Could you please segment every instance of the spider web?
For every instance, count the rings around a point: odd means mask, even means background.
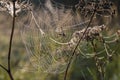
[[[21,33],[22,39],[25,45],[29,58],[30,63],[35,70],[35,71],[39,71],[49,73],[55,73],[55,74],[64,72],[66,68],[72,53],[71,54],[73,47],[66,45],[57,44],[54,40],[58,41],[59,42],[64,43],[69,42],[72,37],[72,36],[75,31],[79,31],[82,28],[86,26],[86,25],[90,20],[86,18],[84,20],[82,19],[80,14],[76,12],[73,12],[73,6],[69,6],[69,10],[64,7],[69,5],[64,5],[54,2],[54,4],[51,4],[50,0],[46,0],[48,1],[44,4],[40,3],[39,7],[35,8],[37,9],[32,9],[29,13],[27,21],[23,24],[23,27]],[[82,48],[83,46],[79,47]],[[75,15],[72,14],[74,13]],[[79,51],[81,52],[80,49]],[[52,38],[53,40],[51,40]],[[84,51],[86,51],[85,49]]]
[[[72,50],[69,46],[65,45],[65,46],[58,44],[57,44],[50,39],[51,38],[52,38],[61,42],[68,42],[71,38],[74,31],[79,28],[84,26],[86,22],[87,23],[90,20],[84,21],[83,22],[79,14],[76,14],[75,17],[72,13],[72,8],[70,9],[65,9],[64,6],[58,6],[62,8],[58,9],[54,4],[54,8],[52,5],[46,6],[47,2],[46,4],[41,4],[43,7],[38,8],[35,10],[30,11],[28,16],[28,20],[22,25],[24,25],[21,31],[21,33],[22,39],[25,45],[29,58],[29,60],[32,66],[35,70],[36,71],[40,71],[50,73],[59,73],[64,72],[67,66],[69,58],[70,58]]]

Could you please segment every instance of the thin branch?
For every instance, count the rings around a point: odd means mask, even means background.
[[[73,51],[72,56],[71,56],[69,61],[65,72],[64,79],[65,80],[67,79],[67,74],[70,66],[72,62],[74,56],[77,48],[82,40],[82,39],[86,33],[88,28],[89,28],[90,25],[93,19],[96,12],[96,7],[90,19],[90,21],[85,29],[84,33],[83,34],[80,38],[78,42]]]
[[[11,60],[11,51],[13,38],[15,26],[15,4],[16,0],[11,1],[13,2],[13,18],[12,25],[12,29],[10,37],[9,47],[8,56],[8,73],[11,80],[15,80],[14,79],[11,72],[11,62],[10,64]]]
[[[4,66],[0,64],[0,67],[4,69],[6,71],[8,71]]]
[[[15,26],[15,4],[16,0],[12,0],[13,6],[13,17],[12,15],[13,19],[12,24],[12,29],[10,37],[9,45],[8,58],[8,68],[6,68],[2,65],[0,63],[0,67],[4,69],[8,74],[11,80],[14,80],[13,76],[11,72],[11,51],[13,38]]]

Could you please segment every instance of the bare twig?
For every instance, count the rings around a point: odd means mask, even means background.
[[[11,62],[10,64],[11,60],[11,51],[13,38],[15,26],[15,4],[16,0],[12,0],[13,4],[13,18],[12,25],[12,29],[10,37],[9,47],[8,56],[8,68],[6,68],[2,65],[0,63],[0,67],[4,69],[8,74],[11,80],[14,80],[13,76],[11,72]]]
[[[7,70],[4,66],[0,64],[0,67],[4,69],[6,72]]]
[[[13,16],[12,29],[10,39],[9,46],[8,59],[8,72],[11,79],[12,80],[13,80],[13,77],[11,71],[11,62],[10,64],[11,58],[11,50],[13,38],[15,25],[15,1],[17,0],[13,0]]]
[[[85,34],[86,34],[87,30],[89,27],[93,19],[96,12],[96,7],[90,19],[90,21],[85,29],[84,33],[83,34],[80,38],[78,42],[73,51],[69,61],[65,72],[64,79],[65,80],[67,79],[67,75],[69,68],[71,64],[76,51],[76,50],[80,43]]]

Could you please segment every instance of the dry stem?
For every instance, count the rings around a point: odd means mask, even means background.
[[[14,9],[13,14],[13,18],[12,25],[12,29],[10,37],[9,47],[8,56],[8,68],[6,68],[2,65],[0,63],[0,67],[4,69],[8,74],[11,80],[14,80],[13,76],[11,72],[11,62],[10,64],[11,60],[11,51],[13,38],[15,26],[15,4],[16,0],[11,1],[13,2],[13,11]]]

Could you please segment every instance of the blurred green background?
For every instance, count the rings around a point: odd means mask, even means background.
[[[14,35],[12,50],[11,65],[12,63],[12,72],[15,79],[16,80],[63,80],[64,74],[64,73],[59,74],[55,74],[45,73],[35,71],[35,70],[30,64],[28,57],[27,52],[24,45],[22,40],[21,37],[20,31],[21,29],[20,25],[16,23],[16,27]],[[92,61],[92,60],[81,58],[81,56],[77,56],[79,57],[75,57],[69,71],[67,80],[99,80],[97,79],[96,78],[96,73],[94,71],[95,66],[94,65]],[[11,26],[12,19],[10,15],[6,13],[2,12],[0,12],[0,64],[3,64],[6,68],[7,66],[7,57],[9,41],[10,36]],[[119,49],[116,53],[118,54],[114,56],[112,61],[107,66],[106,80],[120,80],[120,47]],[[115,30],[120,28],[120,0],[110,0],[113,1],[115,4],[117,14],[116,15],[112,20],[110,25],[109,25],[111,29],[109,33],[111,33],[115,31]],[[10,80],[8,75],[1,67],[0,70],[0,80]],[[66,2],[61,2],[67,4],[69,3],[70,5],[72,2],[73,1],[66,0]],[[90,70],[94,72],[93,75],[91,75]],[[33,0],[33,2],[37,2],[37,0]],[[113,48],[115,48],[115,45],[112,45]],[[43,1],[44,3],[44,0],[40,0]],[[59,2],[61,0],[57,1]],[[19,22],[18,20],[17,22]],[[112,22],[113,20],[113,24]],[[112,23],[112,27],[111,25]],[[118,45],[120,45],[119,43]]]

